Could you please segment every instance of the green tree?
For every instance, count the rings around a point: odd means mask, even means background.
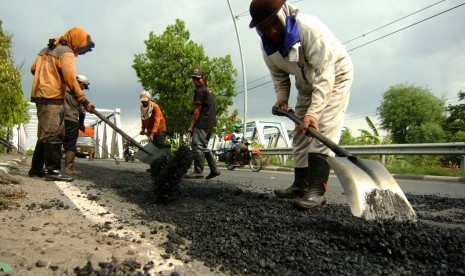
[[[341,138],[340,139],[339,144],[344,146],[351,145],[355,145],[357,142],[356,138],[354,137],[353,136],[350,129],[346,127],[344,127],[341,134]]]
[[[230,56],[210,58],[206,56],[202,45],[197,44],[190,39],[190,34],[182,20],[176,19],[175,25],[169,25],[160,36],[150,32],[148,39],[144,41],[147,53],[135,55],[133,67],[143,87],[150,92],[162,109],[166,118],[168,134],[173,137],[181,137],[187,130],[190,122],[194,104],[192,100],[194,88],[190,75],[193,69],[198,66],[206,72],[209,86],[215,96],[219,122],[216,133],[221,133],[222,125],[229,117],[227,111],[236,93],[234,88],[237,71],[233,66]]]
[[[21,85],[21,77],[20,70],[14,66],[12,47],[11,48],[12,40],[12,35],[5,33],[2,28],[2,22],[0,19],[0,137],[5,137],[9,139],[12,127],[18,124],[27,122],[29,120],[28,107],[28,102],[24,98],[24,97]]]
[[[460,131],[464,132],[465,130],[465,104],[461,103],[462,104],[453,105],[449,105],[447,108],[449,115],[446,120],[444,124],[444,129],[453,135],[458,132]],[[465,98],[465,92],[461,91],[458,93],[459,101],[463,101]]]
[[[357,138],[357,143],[363,145],[372,145],[381,144],[382,140],[380,136],[377,128],[370,118],[367,116],[365,119],[370,128],[372,132],[370,132],[366,130],[360,130],[361,132],[361,136]]]
[[[448,139],[448,134],[442,128],[439,124],[435,123],[426,123],[419,126],[412,126],[409,130],[407,136],[407,143],[437,143],[446,142]]]
[[[378,109],[381,121],[382,128],[391,132],[393,143],[406,143],[409,130],[413,127],[424,125],[428,123],[434,123],[439,124],[443,122],[445,118],[445,104],[444,100],[438,98],[427,88],[406,84],[400,84],[392,86],[384,93],[382,102]]]

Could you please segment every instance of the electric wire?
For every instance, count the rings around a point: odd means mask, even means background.
[[[408,28],[412,27],[418,24],[426,21],[433,18],[450,11],[459,7],[465,5],[465,2],[456,6],[441,12],[414,23],[402,28],[382,36],[360,45],[355,47],[348,50],[348,52],[350,52],[357,49],[377,41],[404,30]]]
[[[370,41],[355,47],[348,50],[349,52],[367,45],[375,42],[382,39],[409,28],[424,22],[438,16],[455,9],[464,5],[465,5],[465,2],[431,16],[411,24],[407,26],[392,32]],[[345,44],[353,41],[386,27],[402,20],[413,15],[432,7],[446,0],[442,0],[409,14],[391,22],[377,28],[371,31],[359,36],[352,39],[344,43]],[[249,88],[248,91],[258,88],[272,82],[272,80],[263,83]],[[264,76],[250,82],[248,83],[252,83],[264,78],[269,77],[269,75]],[[345,118],[348,120],[358,119],[350,117],[356,115],[352,115]],[[240,91],[236,94],[244,93],[244,91]],[[358,115],[360,119],[360,117],[364,117],[364,115]],[[376,114],[376,112],[371,112],[372,115]]]
[[[418,13],[423,11],[436,5],[442,2],[446,1],[447,0],[442,0],[435,3],[421,9],[402,17],[398,19],[381,26],[359,36],[351,39],[343,43],[343,44],[347,44],[360,38],[362,38],[369,34],[370,34],[384,28],[400,21]]]
[[[389,36],[406,29],[423,22],[445,13],[464,5],[465,3],[463,3],[446,10],[436,14],[427,18],[416,22],[408,26],[402,28],[373,40],[363,44],[355,47],[347,51],[352,51],[362,47]],[[410,16],[425,10],[440,3],[446,0],[442,0],[414,12],[408,15],[402,17],[375,29],[365,34],[352,39],[347,42],[353,41],[368,34],[372,33],[385,27],[395,23]],[[271,80],[256,86],[249,88],[248,91],[255,89],[273,81]],[[250,82],[251,83],[269,76],[268,74],[264,76]],[[244,93],[244,91],[240,91],[236,93],[239,94]]]

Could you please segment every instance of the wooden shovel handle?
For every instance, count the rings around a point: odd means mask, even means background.
[[[119,128],[107,118],[102,114],[95,109],[93,109],[92,112],[95,115],[103,121],[108,125],[114,130],[127,140],[129,141],[138,148],[146,153],[150,155],[154,155],[153,154],[149,152],[141,145],[135,140]]]
[[[337,156],[342,157],[349,157],[353,155],[350,152],[343,148],[338,145],[323,135],[315,129],[310,126],[307,131],[306,135],[315,138],[333,151]],[[287,118],[291,119],[295,123],[299,125],[302,124],[302,120],[296,115],[292,109],[288,109],[288,111],[285,111],[274,106],[273,105],[272,112],[273,115],[289,117]]]

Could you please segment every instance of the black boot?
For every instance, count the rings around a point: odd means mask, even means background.
[[[294,168],[294,171],[295,179],[292,185],[289,187],[285,189],[275,189],[274,192],[275,195],[281,198],[296,198],[301,197],[305,195],[307,191],[308,185],[307,177],[308,173],[308,167],[304,167],[306,168]]]
[[[194,168],[194,172],[187,174],[183,177],[186,179],[203,179],[204,177],[203,173],[204,165],[204,156],[203,152],[197,149],[198,150],[193,150]]]
[[[35,176],[39,177],[43,177],[45,176],[44,163],[44,142],[37,140],[33,155],[30,169],[28,175],[31,177]]]
[[[306,194],[302,197],[295,200],[295,204],[299,207],[306,209],[321,207],[326,204],[326,199],[324,195],[326,191],[327,182],[329,177],[330,167],[326,160],[327,155],[314,153],[308,153],[308,161],[309,165],[308,170],[308,190]]]
[[[205,153],[205,157],[207,161],[208,165],[210,169],[210,173],[207,177],[206,175],[206,179],[210,179],[220,175],[220,172],[216,164],[216,161],[213,155],[213,154],[209,151]]]
[[[47,171],[45,181],[63,181],[70,182],[74,180],[74,178],[65,174],[61,173],[61,150],[62,142],[47,142],[44,144],[45,152],[45,164]]]

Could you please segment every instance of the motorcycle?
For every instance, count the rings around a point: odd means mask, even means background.
[[[263,161],[261,155],[260,149],[252,148],[248,140],[244,139],[243,141],[247,147],[247,151],[241,153],[239,157],[237,166],[236,161],[235,155],[232,148],[223,151],[218,154],[218,158],[220,162],[225,162],[226,168],[229,170],[233,170],[237,167],[243,167],[247,164],[253,172],[258,172],[262,169],[263,165]]]
[[[125,161],[126,162],[130,162],[128,161],[134,162],[135,160],[135,156],[134,158],[135,152],[132,146],[127,146],[125,150],[124,151],[123,157]]]

